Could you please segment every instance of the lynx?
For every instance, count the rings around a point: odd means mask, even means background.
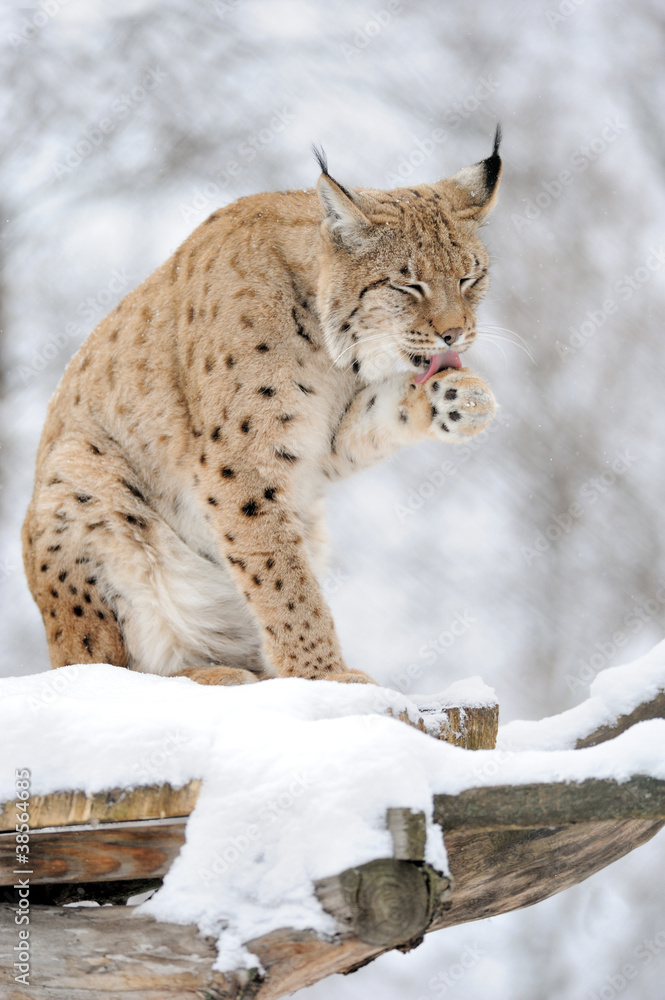
[[[35,487],[23,529],[24,558],[30,588],[44,620],[52,666],[98,661],[162,675],[183,675],[207,684],[238,684],[275,676],[369,682],[367,674],[347,669],[329,610],[318,583],[325,547],[322,517],[325,486],[389,456],[396,449],[425,438],[454,444],[481,432],[494,416],[492,391],[459,358],[476,337],[475,310],[487,288],[489,256],[477,231],[495,202],[501,169],[499,128],[489,158],[436,183],[388,191],[345,188],[329,174],[324,152],[315,150],[321,171],[316,190],[254,194],[213,213],[178,250],[100,323],[72,359],[51,402],[37,456]]]

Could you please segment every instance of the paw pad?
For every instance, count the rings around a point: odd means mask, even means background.
[[[431,414],[431,429],[436,437],[459,441],[479,433],[485,428],[494,415],[495,403],[491,392],[482,380],[468,371],[468,370],[445,370],[427,381],[423,386],[430,404]],[[455,407],[447,410],[443,401],[456,401]]]

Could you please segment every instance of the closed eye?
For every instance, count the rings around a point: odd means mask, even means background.
[[[429,292],[429,288],[424,282],[420,282],[405,284],[398,284],[394,282],[391,282],[391,287],[396,290],[405,294],[409,294],[420,300],[426,297]]]
[[[485,274],[485,272],[481,272],[483,273],[473,276],[468,276],[462,279],[460,279],[459,284],[460,290],[463,292],[470,290],[474,285],[478,283]]]

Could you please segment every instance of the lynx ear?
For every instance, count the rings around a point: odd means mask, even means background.
[[[324,221],[324,228],[333,242],[352,250],[357,250],[366,245],[371,227],[371,223],[360,207],[355,196],[328,174],[326,155],[321,148],[312,147],[322,172],[317,185],[317,193],[325,214]]]
[[[499,150],[502,135],[501,126],[497,125],[492,154],[486,159],[459,171],[454,175],[441,182],[457,213],[461,217],[481,222],[493,207],[497,198],[502,165]]]

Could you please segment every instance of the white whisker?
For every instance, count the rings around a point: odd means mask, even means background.
[[[535,365],[537,365],[537,363],[527,346],[516,342],[507,337],[497,333],[491,333],[484,329],[482,338],[491,342],[494,340],[501,340],[522,351],[526,354],[530,361]]]
[[[488,346],[497,347],[500,351],[505,360],[506,356],[505,350],[501,346],[493,340],[486,340],[480,342],[475,345],[477,349],[482,349],[485,345]]]
[[[510,334],[515,337],[526,347],[528,346],[524,338],[515,331],[507,328],[490,324],[486,324],[478,328],[482,331],[497,332],[505,334]]]

